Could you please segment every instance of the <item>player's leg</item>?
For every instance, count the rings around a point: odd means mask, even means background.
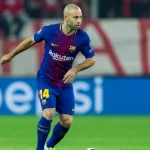
[[[53,130],[53,133],[51,137],[48,141],[47,143],[47,147],[51,147],[53,148],[57,143],[61,141],[69,130],[73,120],[73,116],[65,114],[60,114],[60,122],[58,122],[55,126]]]
[[[43,150],[44,148],[45,143],[47,138],[50,131],[52,121],[55,113],[55,109],[51,108],[47,108],[49,109],[44,109],[43,112],[43,114],[41,118],[38,123],[37,130],[37,134],[38,138],[36,139],[38,139],[37,144],[37,149],[35,150]]]
[[[52,148],[60,141],[61,141],[69,130],[73,120],[74,110],[74,96],[72,87],[66,87],[68,88],[64,88],[64,89],[58,100],[57,99],[56,110],[59,112],[60,122],[57,123],[54,128],[53,131],[51,138],[47,141],[47,147],[52,147]]]
[[[56,102],[56,98],[52,88],[49,85],[47,81],[46,83],[44,79],[39,79],[37,80],[38,92],[40,101],[42,109],[42,116],[40,120],[39,121],[37,128],[37,146],[36,150],[44,150],[44,146],[47,138],[50,131],[51,125],[51,123],[53,119],[55,114]]]

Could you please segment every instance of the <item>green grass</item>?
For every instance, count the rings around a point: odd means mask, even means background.
[[[92,147],[96,148],[98,150],[150,150],[150,117],[148,116],[143,117],[137,116],[136,117],[132,116],[127,117],[127,116],[120,117],[108,116],[96,116],[98,117],[91,116],[79,117],[75,116],[73,124],[69,132],[63,140],[56,146],[56,150],[85,150],[85,148]],[[27,116],[23,117],[14,117],[0,116],[0,150],[35,150],[36,140],[36,127],[39,117],[31,117]],[[53,126],[58,120],[57,116],[52,125]]]

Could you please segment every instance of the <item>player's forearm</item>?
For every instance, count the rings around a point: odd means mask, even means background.
[[[95,57],[91,57],[93,58],[88,58],[80,64],[79,63],[76,67],[78,71],[78,72],[86,69],[94,65],[96,61]]]
[[[35,42],[33,38],[34,37],[30,37],[28,38],[23,41],[12,51],[11,50],[11,54],[12,58],[18,54],[26,50],[35,44]]]

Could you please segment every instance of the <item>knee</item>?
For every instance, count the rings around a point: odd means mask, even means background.
[[[44,109],[43,112],[43,116],[48,120],[53,120],[53,119],[55,115],[55,109]]]
[[[73,118],[71,117],[67,117],[65,118],[60,120],[61,125],[66,128],[69,128],[71,125],[73,121]]]

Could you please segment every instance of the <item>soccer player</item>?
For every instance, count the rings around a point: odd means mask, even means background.
[[[39,97],[41,103],[42,111],[42,116],[38,123],[37,130],[37,145],[36,150],[52,150],[57,143],[62,140],[65,135],[68,131],[71,125],[73,120],[74,110],[74,95],[73,90],[72,83],[78,72],[88,68],[95,64],[95,58],[93,49],[91,46],[89,37],[86,32],[79,28],[82,20],[82,13],[80,8],[76,5],[72,4],[68,4],[64,9],[64,19],[63,23],[49,25],[44,27],[33,36],[26,39],[19,44],[14,50],[7,54],[2,57],[1,62],[2,65],[9,62],[18,54],[24,51],[36,43],[43,41],[45,42],[44,51],[44,56],[39,69],[37,73],[37,85]],[[51,124],[55,114],[56,110],[59,114],[60,121],[56,124],[53,130],[52,136],[47,140],[48,135],[50,131]],[[85,60],[82,63],[75,66],[72,65],[74,60],[76,56],[80,52],[85,56]]]

